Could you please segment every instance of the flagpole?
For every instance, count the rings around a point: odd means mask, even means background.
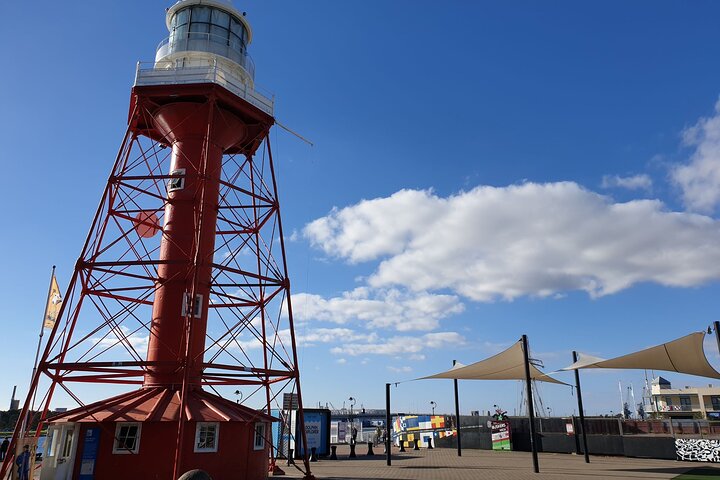
[[[45,326],[45,318],[47,314],[47,306],[50,300],[50,296],[52,291],[53,281],[55,277],[55,272],[56,266],[53,264],[46,302],[43,313],[35,357],[32,370],[31,383],[35,377],[37,369],[40,352]],[[25,417],[21,431],[22,435],[25,436],[26,419]],[[36,390],[33,394],[33,399],[31,405],[31,410],[34,405]]]

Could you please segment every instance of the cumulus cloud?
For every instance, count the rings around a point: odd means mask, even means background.
[[[640,282],[652,282],[669,286],[692,286],[720,278],[720,222],[698,214],[668,211],[660,200],[640,200],[618,203],[571,182],[545,183],[527,183],[505,187],[482,186],[444,198],[429,190],[402,190],[388,197],[362,201],[355,205],[335,210],[307,225],[304,233],[311,243],[331,256],[354,262],[375,260],[381,262],[367,281],[372,288],[381,289],[402,286],[416,292],[451,291],[475,301],[511,300],[523,296],[549,297],[575,290],[585,291],[592,296],[613,294]],[[336,317],[339,324],[345,317],[338,313]]]
[[[675,167],[671,173],[671,179],[681,190],[684,203],[688,209],[699,212],[712,212],[720,202],[720,100],[715,104],[715,113],[712,117],[702,118],[694,125],[686,129],[683,133],[684,144],[694,149],[687,164]]]
[[[351,343],[338,347],[331,348],[331,353],[338,355],[344,355],[355,356],[372,354],[381,355],[394,355],[416,354],[427,349],[440,349],[455,348],[465,344],[465,338],[461,335],[455,332],[437,332],[425,334],[419,337],[397,336],[370,343]]]
[[[615,175],[604,175],[602,181],[601,188],[623,188],[631,190],[640,190],[638,189],[649,191],[652,187],[652,179],[646,174],[639,174],[634,176],[622,177]]]
[[[422,330],[431,330],[437,327],[440,319],[450,315],[462,312],[464,308],[457,296],[422,292],[404,292],[394,288],[384,289],[374,289],[366,287],[359,287],[338,297],[326,298],[316,294],[300,293],[293,295],[294,315],[300,320],[316,320],[344,324],[351,322],[361,322],[372,328],[394,329],[399,331]]]
[[[129,328],[124,325],[120,325],[119,329],[111,329],[106,332],[107,334],[102,337],[92,337],[88,340],[93,344],[106,349],[119,348],[125,348],[120,345],[130,346],[141,355],[147,351],[149,340],[149,335],[144,328],[138,331],[131,332]]]
[[[426,224],[434,223],[437,210],[436,201],[424,191],[410,190],[401,190],[387,199],[364,200],[351,208],[335,209],[329,215],[313,221],[304,228],[304,233],[314,245],[319,246],[330,254],[346,258],[353,263],[375,259],[379,255],[401,253],[408,242]],[[379,210],[384,213],[378,215]],[[383,231],[382,235],[376,234]]]
[[[311,346],[318,343],[336,343],[361,341],[370,342],[377,340],[377,335],[374,333],[367,334],[358,332],[345,328],[313,328],[313,329],[299,335],[296,332],[296,339],[299,346]],[[289,342],[289,329],[280,333],[285,342]]]
[[[412,371],[412,368],[409,366],[396,367],[394,366],[386,366],[387,370],[397,373],[408,373]]]

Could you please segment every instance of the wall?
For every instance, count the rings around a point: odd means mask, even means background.
[[[663,435],[621,435],[620,430],[621,426],[616,419],[602,419],[602,421],[592,421],[588,430],[595,433],[588,434],[587,439],[589,453],[595,455],[612,455],[643,458],[676,459],[675,439],[671,436]],[[537,447],[539,452],[566,453],[583,453],[581,437],[558,431],[562,427],[563,432],[566,419],[543,419],[537,421]],[[490,430],[486,424],[490,417],[461,417],[462,448],[491,450]],[[530,451],[529,430],[529,421],[525,418],[514,417],[510,419],[512,449],[518,451]],[[455,437],[437,439],[437,446],[444,448],[457,448],[457,441]],[[576,426],[580,421],[576,418]],[[579,431],[577,425],[574,431]],[[661,430],[658,426],[655,430]]]
[[[108,480],[134,478],[166,480],[172,478],[177,422],[144,422],[142,428],[138,454],[112,454],[114,440],[115,424],[111,421],[103,424],[89,423],[83,424],[80,433],[81,440],[76,457],[74,479],[79,473],[79,461],[82,456],[83,439],[88,428],[100,426],[101,432],[94,475],[95,479]],[[186,425],[181,473],[191,469],[199,468],[208,472],[214,480],[221,480],[233,478],[266,478],[268,466],[268,450],[253,450],[254,425],[236,422],[220,422],[218,452],[197,453],[193,452],[195,436],[195,423],[191,422]]]

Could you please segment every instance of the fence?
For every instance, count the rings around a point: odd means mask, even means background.
[[[616,455],[634,457],[676,459],[675,439],[720,439],[720,422],[701,420],[626,420],[615,418],[595,418],[586,418],[586,429],[589,453],[600,455]],[[536,418],[536,440],[539,451],[559,453],[583,453],[580,438],[581,427],[578,416],[566,418]],[[492,417],[468,416],[461,416],[462,444],[464,448],[492,449],[488,420]],[[522,417],[510,417],[512,450],[530,451],[529,434],[529,419]],[[456,441],[453,437],[439,440],[438,445],[444,447],[456,447]],[[572,424],[572,434],[568,432],[567,424]]]

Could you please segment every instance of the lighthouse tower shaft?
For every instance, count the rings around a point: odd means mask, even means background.
[[[282,410],[283,394],[289,394],[302,407],[290,289],[277,188],[269,132],[274,123],[272,99],[256,91],[253,66],[246,50],[252,35],[243,15],[221,0],[181,0],[166,12],[170,37],[160,43],[154,63],[138,66],[131,97],[127,128],[55,324],[48,339],[13,436],[11,451],[33,432],[37,435],[49,425],[50,440],[69,445],[80,456],[84,447],[79,439],[89,437],[94,427],[101,431],[100,451],[95,467],[98,478],[126,478],[143,474],[143,468],[152,463],[160,478],[176,478],[187,469],[206,467],[215,479],[234,478],[233,471],[249,472],[247,478],[265,478],[269,461],[272,468],[276,454],[270,438],[273,410]],[[87,401],[86,383],[116,386],[110,399]],[[49,420],[50,407],[73,403],[78,406]],[[155,445],[142,443],[153,436],[178,440]],[[14,459],[10,454],[0,469],[0,478],[8,473]],[[50,458],[50,471],[71,460]],[[298,415],[302,445],[306,445],[303,415]],[[117,395],[121,385],[132,385],[136,389]],[[305,477],[311,477],[305,451]]]
[[[154,364],[144,378],[144,386],[180,386],[185,378],[192,386],[200,386],[203,368],[206,328],[210,298],[223,153],[245,137],[247,130],[243,121],[226,109],[221,107],[212,92],[203,103],[188,101],[173,95],[173,101],[152,110],[152,124],[147,130],[136,125],[134,131],[154,135],[172,146],[169,173],[174,176],[168,183],[163,232],[160,246],[157,283],[155,292],[147,358],[148,362]],[[134,90],[138,101],[146,105],[151,101],[138,89]],[[156,90],[155,96],[163,94]],[[182,362],[185,371],[179,367]]]

